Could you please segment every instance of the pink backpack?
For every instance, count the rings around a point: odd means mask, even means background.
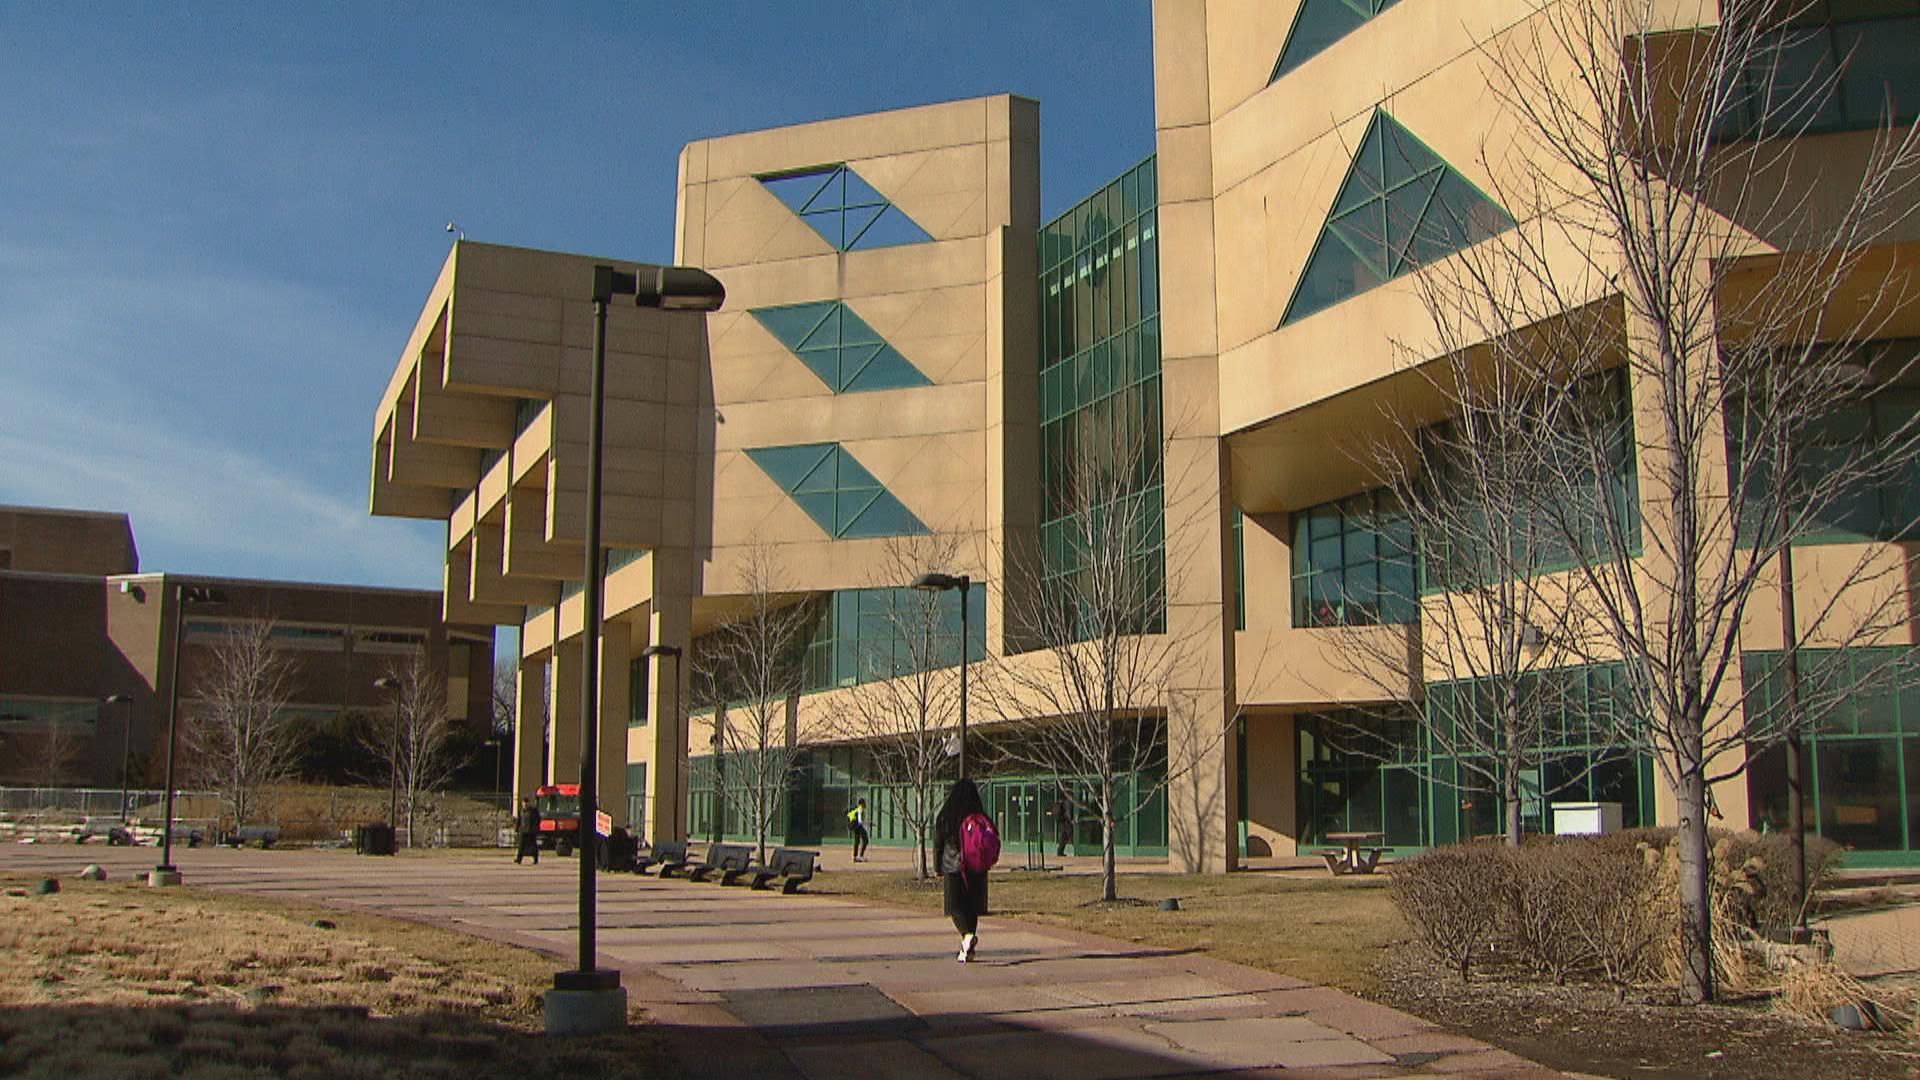
[[[996,864],[1000,853],[1000,841],[993,823],[985,814],[977,813],[970,815],[962,821],[960,829],[960,864],[963,871],[969,873],[985,873]]]

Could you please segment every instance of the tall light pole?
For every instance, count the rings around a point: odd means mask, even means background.
[[[127,705],[123,718],[122,786],[121,784],[120,818],[123,827],[128,822],[130,741],[131,727],[131,697],[125,694],[117,693],[104,698],[103,705],[122,704]]]
[[[951,589],[959,591],[961,618],[960,710],[959,743],[957,766],[958,777],[964,780],[967,776],[966,760],[968,704],[967,680],[970,643],[969,624],[969,601],[971,582],[969,574],[956,576],[943,573],[931,572],[918,575],[911,584],[914,589],[937,592]]]
[[[673,685],[673,713],[670,720],[675,730],[676,744],[682,754],[690,753],[689,740],[681,710],[679,664],[683,651],[680,647],[662,644],[653,644],[644,648],[640,654],[643,659],[662,658],[672,658],[675,662]],[[680,779],[686,762],[677,759],[674,763],[675,778],[674,791],[675,836],[679,834],[688,817],[687,811],[681,800],[683,787]]]
[[[699,269],[642,264],[627,270],[604,265],[594,266],[592,287],[593,329],[589,384],[586,511],[582,603],[582,662],[579,885],[579,967],[555,974],[554,990],[545,997],[545,1026],[548,1034],[592,1034],[620,1027],[625,1023],[625,994],[616,971],[598,970],[595,965],[595,884],[597,835],[598,703],[600,621],[606,557],[601,544],[601,499],[607,306],[615,296],[632,296],[637,307],[674,311],[712,312],[722,305],[726,292],[718,280]]]
[[[189,603],[202,604],[224,603],[227,598],[221,589],[175,583],[173,645],[170,665],[166,755],[162,862],[148,875],[149,885],[154,887],[176,885],[181,882],[181,876],[171,859],[174,822],[178,700],[181,655],[184,647],[184,609]]]

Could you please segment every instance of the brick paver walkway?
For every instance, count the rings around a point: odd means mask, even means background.
[[[1125,1078],[1229,1074],[1356,1078],[1442,1075],[1543,1078],[1561,1075],[1394,1010],[1326,988],[1185,952],[1146,948],[1068,931],[989,918],[975,963],[955,963],[955,934],[943,918],[826,896],[793,896],[622,874],[601,876],[599,963],[620,969],[632,1000],[670,1035],[690,1076],[1011,1078]],[[246,892],[420,920],[567,956],[573,946],[577,864],[570,859],[517,867],[502,853],[365,858],[333,851],[175,851],[190,886]],[[117,877],[152,865],[154,850],[8,844],[0,848],[0,869],[71,875],[96,860]]]

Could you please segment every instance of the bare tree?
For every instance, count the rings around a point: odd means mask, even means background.
[[[433,795],[444,788],[454,772],[464,763],[454,746],[457,730],[445,704],[445,681],[431,663],[424,650],[417,650],[391,665],[379,683],[390,695],[391,707],[373,714],[366,749],[381,758],[387,770],[387,780],[406,822],[409,847],[417,846],[416,824]]]
[[[183,738],[190,775],[216,793],[223,810],[235,827],[247,824],[257,815],[263,790],[294,777],[307,730],[288,710],[294,666],[276,641],[274,620],[252,619],[228,623],[223,640],[206,653],[196,680],[197,696],[187,714]]]
[[[495,670],[490,696],[490,706],[491,736],[497,739],[512,740],[518,697],[517,674],[511,667]]]
[[[1056,574],[1039,588],[1006,592],[1001,601],[1010,650],[995,661],[983,695],[1006,727],[995,748],[1012,762],[1086,786],[1078,805],[1097,814],[1102,829],[1102,899],[1117,900],[1116,835],[1118,827],[1152,802],[1170,780],[1225,735],[1220,732],[1183,733],[1181,763],[1170,760],[1167,711],[1182,666],[1195,655],[1193,634],[1170,630],[1167,616],[1168,584],[1180,567],[1167,561],[1177,546],[1163,543],[1167,514],[1162,492],[1184,490],[1186,485],[1166,483],[1161,434],[1155,414],[1124,410],[1112,401],[1106,410],[1089,410],[1060,450],[1050,513],[1059,523],[1043,543],[1052,545],[1051,559],[1026,556]]]
[[[1334,543],[1360,546],[1379,571],[1353,582],[1327,571],[1300,583],[1310,624],[1336,628],[1335,666],[1379,690],[1387,705],[1358,711],[1369,722],[1337,724],[1329,734],[1352,752],[1418,771],[1427,783],[1497,795],[1507,845],[1521,844],[1525,806],[1585,781],[1594,768],[1619,757],[1616,724],[1584,716],[1559,668],[1579,660],[1566,627],[1567,603],[1542,581],[1572,559],[1559,519],[1568,511],[1550,504],[1564,497],[1543,431],[1596,422],[1610,425],[1615,450],[1631,454],[1631,416],[1619,409],[1595,417],[1596,402],[1609,402],[1604,384],[1569,387],[1560,371],[1531,364],[1488,362],[1499,353],[1458,340],[1451,325],[1442,327],[1442,340],[1460,349],[1420,368],[1423,411],[1387,412],[1385,436],[1362,445],[1362,460],[1379,489],[1340,508],[1345,535]],[[1412,720],[1424,750],[1410,756],[1395,719]],[[1420,574],[1444,599],[1424,602]],[[1382,632],[1381,623],[1406,623],[1404,632]],[[1432,421],[1433,401],[1443,402],[1444,420]],[[1443,758],[1452,768],[1430,768],[1433,758]]]
[[[818,616],[818,604],[779,592],[780,573],[776,554],[768,544],[754,543],[744,552],[737,579],[737,608],[696,641],[689,668],[692,706],[715,710],[716,748],[724,755],[728,777],[716,785],[716,812],[723,815],[729,803],[741,814],[755,837],[760,864],[765,865],[767,841],[800,762],[796,724],[798,698],[803,688],[804,654],[808,628]]]
[[[92,709],[90,705],[62,707],[59,714],[23,720],[6,718],[10,730],[0,735],[0,782],[35,786],[46,792],[75,781],[93,737],[82,725],[81,714]]]
[[[1876,247],[1911,232],[1920,135],[1882,123],[1877,132],[1817,150],[1800,140],[1827,120],[1849,55],[1797,69],[1801,59],[1824,48],[1824,6],[1799,0],[1701,0],[1694,28],[1670,32],[1673,5],[1655,0],[1548,0],[1536,14],[1483,46],[1484,66],[1503,121],[1482,162],[1517,226],[1420,276],[1420,288],[1441,334],[1488,343],[1495,358],[1570,383],[1615,366],[1625,369],[1636,427],[1638,497],[1618,499],[1610,473],[1616,452],[1604,424],[1544,426],[1553,523],[1576,558],[1565,579],[1570,641],[1589,658],[1621,661],[1627,675],[1621,739],[1653,759],[1678,802],[1683,995],[1705,1001],[1714,991],[1707,829],[1709,785],[1740,772],[1756,752],[1807,729],[1807,708],[1749,708],[1740,700],[1741,624],[1750,602],[1780,587],[1776,567],[1795,541],[1814,534],[1834,509],[1916,461],[1913,417],[1832,444],[1833,424],[1866,393],[1907,376],[1913,362],[1868,346],[1907,298],[1895,261],[1876,258]],[[1786,635],[1787,648],[1817,635],[1824,645],[1873,644],[1904,600],[1908,567],[1900,554],[1869,545],[1850,567],[1840,567]]]
[[[952,533],[890,538],[870,580],[877,587],[893,587],[886,609],[875,616],[872,635],[862,634],[858,684],[845,692],[827,727],[834,738],[850,740],[869,755],[873,779],[884,788],[892,809],[915,835],[918,877],[929,877],[930,830],[941,801],[941,787],[951,767],[950,743],[958,707],[958,670],[967,646],[957,638],[954,607],[945,593],[900,588],[926,572],[949,572],[956,563],[960,544]]]

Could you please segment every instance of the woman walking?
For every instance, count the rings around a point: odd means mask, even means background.
[[[958,962],[967,963],[974,957],[978,942],[978,921],[988,910],[988,871],[997,859],[999,848],[997,833],[985,812],[979,791],[973,781],[962,778],[953,784],[935,820],[935,858],[944,882],[944,909],[961,936]]]

